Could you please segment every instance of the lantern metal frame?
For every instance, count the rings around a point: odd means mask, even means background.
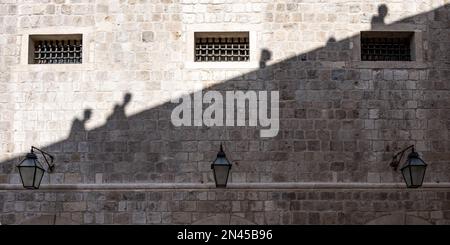
[[[22,175],[20,171],[21,166],[20,166],[24,161],[28,159],[32,159],[40,164],[40,163],[37,156],[34,151],[38,151],[43,157],[48,167],[49,168],[45,169],[41,167],[36,165],[35,168],[37,168],[41,169],[44,173],[46,172],[50,173],[54,171],[55,166],[53,162],[54,162],[54,156],[36,147],[32,146],[31,149],[30,153],[27,154],[25,159],[24,159],[16,166],[19,170],[19,174],[23,185],[24,185],[24,188],[31,189],[35,189],[39,188],[43,175],[42,176],[40,181],[38,187],[32,186],[34,187],[25,186],[24,183],[25,183],[23,179]],[[35,183],[36,173],[36,171],[33,176],[33,183]]]
[[[411,149],[411,153],[409,153],[408,158],[408,159],[412,157],[420,159],[423,163],[425,165],[423,165],[426,171],[427,164],[421,159],[419,157],[418,153],[415,151],[415,147],[414,145],[410,145],[404,149],[393,156],[391,161],[390,164],[394,171],[397,171],[399,165],[404,155],[407,150]],[[410,185],[409,187],[407,183],[407,185],[408,188],[417,188],[421,186],[422,186],[423,181],[424,177],[423,175],[422,178],[420,185]],[[406,184],[407,182],[408,183],[406,179],[402,171],[402,176]],[[410,166],[409,165],[408,166],[404,166],[400,169],[401,171],[405,168]]]
[[[220,149],[218,153],[216,158],[211,165],[211,169],[213,170],[213,174],[216,186],[216,188],[226,188],[228,181],[230,170],[231,172],[232,165],[231,163],[226,156],[225,152],[223,151],[223,147],[221,143],[220,145]],[[218,158],[225,158],[228,163],[227,166],[229,167],[227,173],[226,179],[224,184],[218,184],[216,176],[216,169],[213,167],[217,164],[215,164]]]

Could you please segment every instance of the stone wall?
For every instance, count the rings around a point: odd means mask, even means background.
[[[393,220],[384,224],[403,224],[404,220],[395,217],[405,215],[415,220],[415,224],[450,224],[450,191],[441,189],[411,190],[401,189],[381,190],[361,189],[357,190],[341,189],[303,189],[291,190],[287,189],[271,190],[263,189],[241,190],[237,189],[225,190],[210,189],[188,190],[149,190],[135,189],[137,190],[95,191],[36,191],[0,192],[0,198],[3,202],[2,224],[27,223],[41,216],[41,223],[54,215],[59,220],[65,219],[66,223],[87,224],[228,224],[363,224],[376,223],[379,218]]]
[[[20,223],[26,212],[10,208],[17,195],[32,195],[22,191],[6,191],[9,185],[21,183],[15,165],[32,144],[56,155],[55,173],[45,175],[43,184],[173,183],[209,184],[213,182],[210,166],[222,141],[233,166],[230,183],[328,182],[335,183],[397,183],[403,181],[399,172],[394,172],[387,164],[395,151],[413,143],[429,166],[425,178],[426,183],[450,182],[450,95],[448,78],[450,42],[448,0],[429,1],[345,1],[337,0],[321,1],[217,0],[211,1],[181,0],[141,1],[61,0],[23,1],[0,1],[0,184],[5,187],[0,200],[3,223]],[[276,138],[260,138],[259,127],[174,127],[169,120],[175,104],[170,102],[170,96],[188,88],[191,93],[198,83],[208,90],[228,91],[233,90],[280,91],[280,132]],[[251,36],[251,61],[245,67],[226,63],[214,68],[193,63],[190,59],[193,48],[192,37],[194,31],[249,31]],[[413,62],[361,62],[359,58],[359,33],[364,30],[415,31],[417,60]],[[64,33],[83,33],[83,65],[28,65],[28,39],[30,34],[59,34]],[[409,212],[426,212],[431,223],[446,223],[448,204],[443,196],[439,195],[441,205],[432,212],[440,218],[431,218],[431,212],[415,206],[413,211],[402,206],[397,208]],[[369,219],[359,220],[348,213],[344,222],[338,221],[338,215],[328,222],[320,213],[320,223],[366,223]],[[73,221],[89,223],[89,212],[80,209]],[[295,212],[288,212],[285,222],[279,213],[280,222],[288,223],[304,222],[294,218]],[[148,221],[141,212],[134,221],[132,214],[123,215],[135,223]],[[264,67],[259,67],[262,50],[271,54]],[[256,218],[247,218],[255,223],[262,223],[266,214],[262,213]],[[40,212],[46,213],[44,201],[37,201]],[[188,221],[182,223],[195,222],[196,205]],[[84,110],[91,110],[92,117],[83,119]],[[387,15],[378,12],[383,3],[387,8]],[[371,218],[379,217],[373,210],[366,213]],[[124,101],[126,93],[132,95],[129,104]],[[168,212],[166,221],[177,223]],[[314,213],[311,220],[318,220]],[[56,213],[65,213],[64,208]]]

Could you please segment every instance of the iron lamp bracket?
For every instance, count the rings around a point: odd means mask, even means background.
[[[398,168],[399,164],[401,161],[404,154],[408,149],[412,149],[412,152],[416,152],[415,151],[414,145],[411,145],[401,151],[395,154],[392,158],[390,165],[394,170],[395,172]]]
[[[51,173],[52,172],[53,172],[55,167],[53,161],[54,163],[54,156],[40,149],[33,146],[31,148],[31,153],[34,154],[34,150],[35,150],[41,153],[48,167],[47,172]]]

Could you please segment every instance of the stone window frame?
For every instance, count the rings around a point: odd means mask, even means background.
[[[247,38],[248,42],[248,45],[249,45],[249,32],[194,32],[194,36],[195,48],[197,48],[197,39],[208,38],[216,39],[217,38],[234,38],[232,39],[239,38]],[[242,62],[240,61],[235,61],[232,60],[228,61],[214,61],[217,62]],[[197,62],[209,62],[207,61],[194,61]],[[248,58],[250,58],[250,53],[248,53]],[[242,57],[239,53],[238,57]],[[250,52],[250,47],[248,46],[249,50]],[[250,62],[248,61],[250,60],[246,61],[244,62]]]
[[[81,33],[74,33],[70,34],[55,34],[47,35],[37,34],[33,34],[29,35],[28,42],[29,40],[28,53],[28,64],[40,64],[38,63],[34,63],[34,58],[35,46],[36,42],[40,41],[44,41],[65,40],[74,40],[81,41],[82,43],[83,34]],[[67,64],[81,64],[84,62],[82,58],[81,63],[73,62],[75,63],[64,63]],[[48,65],[51,64],[64,64],[62,63],[44,63]],[[83,59],[83,54],[81,51],[81,55]],[[83,49],[83,44],[82,47]]]
[[[416,47],[414,38],[415,34],[414,32],[406,31],[391,32],[379,31],[361,31],[360,34],[361,46],[360,50],[362,54],[363,48],[363,44],[362,40],[366,38],[385,38],[387,39],[392,38],[396,38],[400,39],[400,43],[396,44],[402,44],[402,41],[407,41],[407,45],[404,47],[409,49],[406,51],[408,52],[407,56],[401,55],[397,55],[393,57],[389,57],[389,53],[387,50],[386,54],[380,55],[384,57],[394,58],[398,58],[400,59],[384,60],[372,60],[368,59],[363,61],[409,61],[415,61],[416,59],[415,53],[416,53],[415,47]],[[374,49],[379,51],[384,50],[381,48],[379,49]],[[401,58],[396,56],[405,56]],[[361,58],[363,56],[361,53]]]
[[[27,29],[20,31],[21,36],[21,52],[19,65],[15,67],[15,70],[23,70],[52,71],[82,70],[92,70],[94,62],[94,43],[90,42],[94,33],[93,28],[87,27],[68,27],[58,26],[60,27],[45,28]],[[82,63],[64,64],[37,64],[29,63],[29,58],[31,46],[30,45],[30,38],[34,35],[56,36],[67,35],[74,35],[72,34],[82,35]]]
[[[259,67],[258,52],[261,49],[258,40],[257,29],[256,25],[213,24],[209,23],[205,23],[203,24],[193,24],[186,27],[187,36],[186,45],[186,56],[185,67],[189,69],[255,69]],[[231,33],[235,32],[237,33],[248,32],[249,40],[249,49],[250,56],[249,61],[235,62],[195,62],[195,33],[214,33],[212,32],[225,33]]]
[[[376,26],[369,30],[361,30],[358,35],[354,36],[352,39],[352,56],[351,67],[354,68],[379,69],[416,69],[425,68],[428,66],[424,60],[424,49],[425,49],[423,37],[423,32],[420,28],[420,26],[408,24],[399,24],[391,26],[384,25]],[[361,61],[361,32],[373,32],[409,32],[413,33],[413,36],[411,42],[412,61]]]

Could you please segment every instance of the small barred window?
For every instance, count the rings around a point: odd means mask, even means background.
[[[248,32],[202,32],[198,33],[195,33],[195,62],[242,62],[249,61],[250,57],[249,36]]]
[[[82,64],[82,39],[81,35],[31,35],[30,38],[30,57],[29,64]]]
[[[361,61],[411,61],[412,59],[411,51],[413,32],[378,32],[375,31],[371,32],[361,32]]]

